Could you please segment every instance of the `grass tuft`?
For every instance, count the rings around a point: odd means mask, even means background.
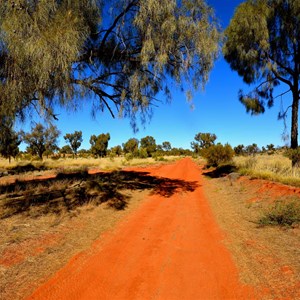
[[[287,226],[291,226],[295,224],[300,223],[300,202],[298,198],[290,201],[289,202],[281,200],[276,201],[273,206],[270,207],[259,220],[259,225],[263,226],[272,225]]]

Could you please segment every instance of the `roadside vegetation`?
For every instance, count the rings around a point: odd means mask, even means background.
[[[289,185],[300,187],[300,168],[292,167],[292,163],[290,158],[283,154],[285,152],[281,152],[270,155],[266,154],[258,154],[254,156],[235,156],[233,160],[235,165],[238,169],[241,174],[250,176],[253,178],[257,178],[269,180],[278,182]]]

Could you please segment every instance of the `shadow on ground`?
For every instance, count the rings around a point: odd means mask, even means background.
[[[64,173],[57,174],[56,178],[27,181],[16,181],[14,184],[0,185],[0,218],[5,218],[22,213],[26,213],[32,216],[37,216],[52,213],[59,214],[67,211],[71,211],[85,204],[90,203],[96,205],[106,202],[110,206],[118,210],[126,208],[130,197],[125,191],[150,190],[152,194],[157,194],[165,197],[169,197],[178,192],[187,192],[194,191],[197,187],[199,183],[153,176],[146,172],[124,171],[116,171],[108,173],[88,174],[86,171],[68,174]]]
[[[212,170],[208,170],[203,172],[203,176],[204,175],[210,178],[217,178],[224,177],[232,173],[237,171],[237,169],[235,166],[228,164],[230,165],[225,165],[219,166]]]

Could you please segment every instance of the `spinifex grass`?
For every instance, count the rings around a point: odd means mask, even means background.
[[[300,168],[292,168],[292,164],[290,159],[280,154],[269,155],[265,155],[247,156],[239,156],[234,158],[234,164],[238,167],[240,172],[245,175],[250,175],[251,177],[265,179],[279,182],[290,185],[296,186],[300,186]]]

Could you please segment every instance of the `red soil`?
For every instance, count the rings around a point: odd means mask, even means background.
[[[122,299],[254,299],[252,288],[244,286],[239,282],[238,273],[230,254],[222,242],[224,236],[215,221],[208,203],[203,194],[202,187],[201,169],[189,159],[184,159],[174,164],[144,169],[152,175],[181,180],[188,184],[192,184],[196,187],[184,193],[180,188],[170,196],[154,194],[112,232],[107,234],[98,242],[94,246],[90,254],[82,254],[75,257],[50,280],[34,292],[30,299]]]

